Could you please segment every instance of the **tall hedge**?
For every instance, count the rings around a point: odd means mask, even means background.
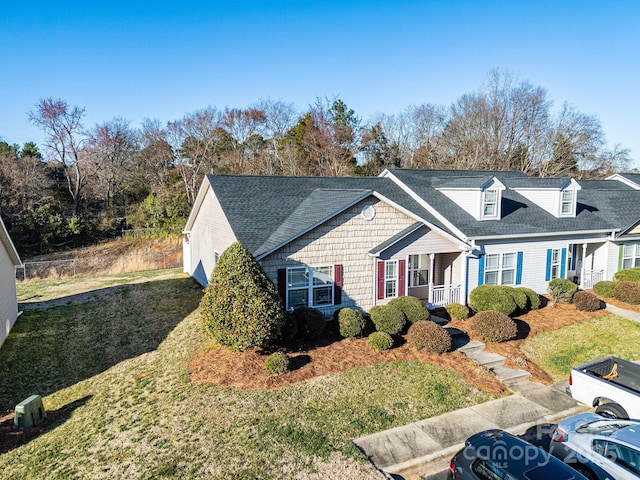
[[[620,270],[614,274],[613,279],[615,281],[625,281],[640,282],[640,267],[632,267],[632,268]]]
[[[206,331],[220,344],[234,351],[243,351],[249,348],[261,348],[270,344],[279,337],[284,320],[284,311],[281,300],[273,283],[266,275],[259,264],[245,247],[236,241],[220,257],[209,282],[200,305],[200,315]]]

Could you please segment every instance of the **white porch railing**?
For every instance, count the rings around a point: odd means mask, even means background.
[[[460,303],[460,286],[444,285],[431,285],[429,297],[430,299],[430,304],[434,306],[445,306],[452,303]]]
[[[581,280],[580,285],[582,289],[590,289],[598,282],[603,280],[604,276],[604,270],[585,270],[583,278]]]

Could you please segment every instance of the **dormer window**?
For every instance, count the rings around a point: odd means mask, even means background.
[[[482,202],[482,218],[494,218],[497,216],[498,208],[498,191],[494,189],[483,191]]]
[[[561,192],[561,208],[560,213],[562,216],[573,215],[574,209],[574,191],[571,189],[566,189]]]

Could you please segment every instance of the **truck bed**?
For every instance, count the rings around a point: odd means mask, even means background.
[[[624,360],[613,356],[582,364],[574,368],[577,370],[587,374],[623,387],[639,395],[640,395],[640,365],[635,363]]]

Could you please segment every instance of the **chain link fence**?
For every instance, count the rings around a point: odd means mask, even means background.
[[[24,262],[23,267],[16,269],[16,280],[21,281],[39,279],[70,278],[96,276],[164,269],[177,268],[182,266],[182,249],[178,250],[111,256],[90,257],[44,261]]]

